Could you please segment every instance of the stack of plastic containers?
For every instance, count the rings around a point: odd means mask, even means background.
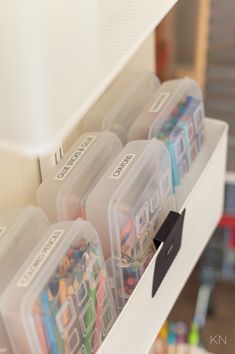
[[[117,310],[121,311],[124,305],[150,261],[154,253],[154,248],[152,240],[160,226],[170,210],[174,210],[174,200],[172,192],[171,163],[169,153],[162,142],[155,140],[137,141],[128,143],[109,168],[90,194],[87,200],[87,219],[94,225],[100,236],[105,258],[114,293]]]
[[[160,87],[146,104],[146,106],[130,128],[128,135],[128,140],[132,140],[150,138],[156,138],[162,140],[166,145],[171,155],[173,172],[173,179],[174,185],[180,184],[182,178],[189,169],[191,164],[201,147],[203,140],[203,126],[204,110],[201,91],[197,84],[194,80],[187,78],[169,81],[164,83]]]
[[[112,161],[122,149],[122,145],[120,140],[116,135],[111,132],[88,133],[82,134],[75,143],[64,156],[62,160],[53,168],[48,176],[39,187],[37,194],[38,205],[45,211],[48,217],[51,222],[59,221],[74,220],[80,217],[85,219],[85,205],[88,194],[103,174]]]
[[[108,281],[107,282],[106,270],[98,237],[95,231],[88,222],[81,220],[73,222],[65,222],[52,225],[41,241],[26,259],[23,265],[18,271],[4,293],[1,302],[1,310],[3,314],[6,327],[15,353],[54,354],[58,353],[65,354],[84,353],[88,354],[95,353],[116,319],[115,310]]]
[[[14,209],[7,211],[0,216],[0,280],[0,302],[2,301],[3,293],[6,287],[13,277],[15,273],[35,245],[38,243],[49,226],[47,218],[39,208],[30,207],[19,209]],[[12,352],[11,347],[3,321],[2,315],[0,312],[0,353],[4,353],[11,354]]]
[[[146,71],[142,72],[127,72],[121,79],[114,83],[107,93],[100,99],[98,104],[95,105],[95,109],[84,119],[84,127],[85,131],[101,131],[108,130],[114,132],[121,140],[124,145],[127,141],[127,133],[131,125],[144,107],[147,101],[160,85],[158,78],[153,73]]]

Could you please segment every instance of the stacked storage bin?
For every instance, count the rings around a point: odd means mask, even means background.
[[[120,139],[114,133],[106,131],[107,132],[88,133],[82,134],[54,168],[50,172],[49,176],[45,179],[38,189],[37,196],[38,204],[45,212],[51,222],[74,220],[79,217],[86,219],[85,210],[86,200],[89,193],[105,171],[112,161],[118,154],[121,150],[122,146]]]
[[[183,79],[168,81],[162,84],[148,101],[144,109],[133,123],[128,132],[128,140],[145,139],[149,139],[156,138],[164,142],[168,149],[171,155],[172,162],[173,182],[175,186],[180,184],[182,178],[189,169],[198,152],[200,151],[203,140],[203,126],[204,110],[201,90],[195,81],[187,77]]]
[[[14,209],[7,211],[0,216],[0,295],[1,310],[2,308],[2,298],[6,287],[13,277],[16,272],[32,249],[39,241],[49,226],[48,220],[42,211],[38,208],[30,206],[25,208]],[[4,319],[0,311],[0,352],[9,354],[12,352],[10,343],[6,329],[3,321]]]
[[[27,353],[47,354],[52,353],[95,353],[116,319],[116,315],[98,236],[94,229],[86,221],[78,220],[74,222],[66,222],[52,225],[37,245],[31,250],[30,254],[15,275],[2,296],[1,303],[1,310],[14,352],[18,354]]]
[[[97,131],[103,131],[108,130],[114,132],[121,140],[123,144],[127,144],[127,133],[130,127],[138,115],[145,106],[146,102],[152,95],[160,85],[159,79],[152,73],[147,71],[143,72],[127,72],[121,79],[114,83],[108,93],[101,98],[95,108],[95,114],[92,109],[91,113],[84,118],[84,128],[86,132]]]
[[[119,313],[123,307],[154,254],[154,247],[152,241],[158,229],[170,210],[174,210],[174,199],[172,193],[171,163],[169,154],[163,143],[156,140],[149,141],[136,141],[128,143],[111,165],[90,194],[87,200],[86,218],[94,225],[100,236],[105,258],[107,262],[109,274],[112,280],[116,305]]]

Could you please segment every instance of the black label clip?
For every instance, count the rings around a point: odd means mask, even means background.
[[[165,276],[167,272],[175,258],[180,248],[181,244],[182,235],[184,219],[185,215],[185,208],[181,214],[171,211],[166,218],[153,240],[157,250],[162,242],[163,244],[161,250],[156,258],[154,271],[153,278],[152,293],[152,297],[155,297],[156,292]]]

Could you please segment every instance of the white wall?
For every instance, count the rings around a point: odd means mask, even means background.
[[[38,162],[36,159],[28,159],[20,156],[16,154],[0,151],[0,211],[12,207],[21,206],[26,204],[35,202],[35,192],[38,185],[40,181],[40,175],[39,171]]]
[[[0,150],[0,212],[10,207],[23,206],[29,203],[35,203],[35,194],[40,181],[40,173],[37,159],[31,159],[20,156],[19,155]],[[152,34],[145,42],[128,64],[125,70],[138,70],[145,69],[154,70],[154,37]],[[77,137],[81,129],[80,124],[64,142],[64,150],[66,151],[71,144]]]

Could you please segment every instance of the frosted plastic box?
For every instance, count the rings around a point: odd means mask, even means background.
[[[178,104],[182,99],[188,96],[191,96],[198,100],[202,101],[202,94],[200,89],[197,83],[192,79],[186,77],[183,79],[179,79],[167,81],[162,84],[155,91],[152,95],[146,103],[145,101],[145,106],[137,118],[133,123],[129,130],[128,135],[128,140],[145,139],[155,137],[159,131],[161,124],[167,120]]]
[[[165,143],[171,155],[173,172],[173,177],[174,185],[179,185],[182,178],[189,169],[198,152],[200,151],[201,145],[201,140],[197,140],[203,138],[203,132],[202,127],[197,131],[194,123],[195,117],[199,117],[201,123],[203,119],[201,101],[194,99],[190,96],[180,102],[177,107],[167,120],[162,124],[159,131],[156,136],[159,139]]]
[[[15,353],[19,354],[26,353],[42,354],[61,353],[84,353],[88,354],[95,353],[116,319],[116,314],[111,292],[107,278],[105,265],[97,233],[88,222],[80,219],[74,222],[70,221],[52,225],[39,244],[27,258],[23,265],[18,271],[4,293],[1,303],[1,308],[10,339]]]
[[[171,163],[169,153],[162,142],[153,139],[152,141],[134,141],[127,144],[92,191],[87,200],[87,218],[94,225],[100,236],[105,258],[114,293],[117,310],[121,310],[147,266],[154,253],[154,249],[152,240],[160,226],[170,210],[174,210],[174,199],[172,192]]]
[[[189,169],[192,162],[200,149],[203,138],[203,126],[204,110],[201,90],[195,81],[186,77],[187,78],[164,82],[150,99],[141,113],[131,127],[128,133],[128,139],[131,140],[147,138],[156,138],[164,141],[170,152],[172,160],[173,176],[174,185],[180,184],[182,178]]]
[[[82,134],[55,167],[51,171],[49,175],[38,188],[37,195],[37,203],[45,212],[51,222],[71,220],[75,220],[79,217],[86,218],[85,211],[85,205],[88,194],[113,160],[123,148],[120,139],[114,133],[106,131],[107,132],[88,133]]]
[[[116,133],[123,143],[124,145],[127,141],[127,133],[131,125],[146,104],[146,100],[156,91],[160,84],[159,80],[153,73],[146,71],[141,72],[126,72],[123,77],[115,82],[109,90],[98,102],[90,113],[84,118],[84,127],[85,131],[96,131],[108,130]]]
[[[43,212],[38,208],[29,206],[25,208],[12,209],[7,211],[0,215],[0,301],[1,301],[3,292],[17,270],[21,265],[30,251],[41,238],[45,232],[50,227],[47,219]],[[0,314],[0,353],[10,354],[12,351],[8,336],[4,325],[1,313]]]

